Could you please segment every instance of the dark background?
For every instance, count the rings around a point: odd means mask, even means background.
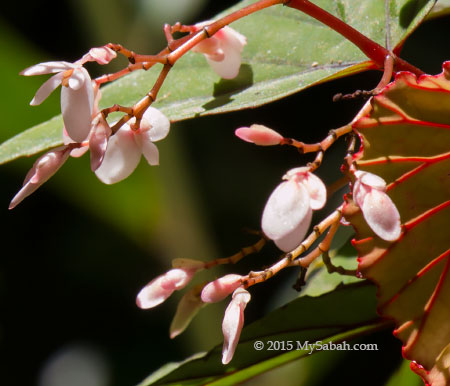
[[[177,257],[209,259],[231,255],[255,239],[240,230],[245,227],[257,228],[264,202],[283,172],[310,160],[293,152],[250,146],[236,139],[233,134],[235,127],[258,122],[283,130],[283,134],[309,142],[319,141],[332,128],[347,123],[361,105],[360,101],[332,103],[333,94],[375,87],[380,74],[368,73],[322,85],[264,107],[223,116],[202,118],[173,125],[171,138],[158,147],[172,155],[166,166],[156,170],[144,165],[127,181],[113,187],[104,187],[90,172],[86,159],[74,160],[36,193],[10,212],[6,209],[33,160],[21,160],[1,167],[0,211],[2,251],[0,261],[0,385],[98,385],[134,385],[168,361],[181,360],[195,352],[207,350],[221,341],[221,321],[224,305],[214,305],[198,318],[183,336],[171,342],[166,333],[176,304],[176,298],[154,310],[142,311],[135,306],[134,300],[139,289],[151,279],[169,268],[171,259]],[[90,47],[118,41],[138,52],[155,52],[164,42],[160,32],[162,21],[177,21],[160,18],[149,1],[46,1],[37,2],[10,2],[0,17],[2,81],[0,139],[5,139],[58,113],[58,97],[53,96],[38,109],[27,106],[41,80],[17,77],[20,70],[39,61],[77,59]],[[341,380],[356,385],[363,376],[365,385],[382,385],[400,362],[400,343],[387,331],[366,338],[365,342],[380,344],[381,351],[354,355],[350,353],[322,356],[311,369],[324,361],[320,374],[311,375],[307,384],[334,384]],[[402,56],[429,73],[439,73],[442,61],[450,58],[448,45],[449,17],[425,23],[407,42]],[[276,294],[292,277],[282,276],[279,280],[257,289],[246,313],[246,323],[262,315],[273,303],[277,303]],[[209,0],[188,8],[182,21],[187,24],[209,18],[236,2]],[[297,385],[308,370],[304,365],[295,365],[278,375],[284,385]],[[261,266],[270,261],[274,249],[258,257]],[[256,263],[252,260],[238,268],[243,274]],[[272,384],[271,378],[261,378],[259,384]],[[338,145],[336,156],[344,151]],[[305,113],[298,116],[299,105]]]

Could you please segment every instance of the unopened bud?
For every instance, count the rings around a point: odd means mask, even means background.
[[[235,135],[241,139],[247,142],[253,143],[257,145],[263,146],[267,146],[278,145],[283,140],[283,136],[282,136],[277,132],[265,126],[257,124],[254,124],[249,127],[242,127],[235,130]]]

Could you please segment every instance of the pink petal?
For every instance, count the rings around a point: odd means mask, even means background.
[[[200,299],[200,294],[202,286],[196,286],[189,291],[185,293],[178,304],[176,312],[171,324],[170,329],[170,338],[174,338],[183,332],[188,326],[191,321],[199,311],[206,304]]]
[[[104,158],[105,153],[107,148],[108,140],[112,132],[111,129],[106,121],[103,117],[100,117],[97,122],[94,126],[92,130],[89,138],[89,142],[91,170],[93,171],[97,170],[100,166]]]
[[[39,75],[46,74],[61,72],[65,71],[69,69],[75,68],[75,65],[71,63],[62,61],[52,61],[50,62],[46,62],[40,63],[36,65],[31,66],[20,72],[20,75],[29,76]]]
[[[141,290],[137,296],[136,302],[138,306],[143,309],[146,309],[154,307],[162,303],[176,290],[184,288],[192,278],[194,273],[190,271],[181,269],[173,269],[154,279],[150,282]]]
[[[83,57],[80,61],[81,65],[88,61],[96,61],[98,64],[103,65],[107,64],[117,56],[116,52],[111,49],[111,48],[104,46],[100,47],[95,47],[90,49],[89,53],[83,56]]]
[[[208,303],[212,303],[217,302],[222,300],[235,290],[241,285],[242,285],[241,280],[242,276],[235,274],[229,274],[207,284],[203,289],[201,296],[203,302]]]
[[[138,294],[136,299],[136,303],[139,308],[143,309],[147,309],[152,308],[162,303],[173,293],[175,289],[164,289],[161,285],[161,283],[164,279],[164,275],[161,275],[153,280],[144,287]]]
[[[12,209],[20,203],[25,198],[30,195],[35,191],[52,176],[54,175],[67,159],[69,155],[69,151],[65,146],[51,151],[38,158],[31,169],[27,174],[23,187],[15,196],[12,200],[8,209]]]
[[[76,142],[82,142],[88,137],[91,127],[94,94],[90,78],[85,80],[82,87],[77,90],[67,87],[62,87],[61,94],[61,108],[65,127],[69,136]],[[85,76],[89,77],[86,71]]]
[[[235,135],[246,142],[255,143],[256,145],[265,146],[278,145],[283,140],[283,136],[273,130],[262,125],[254,124],[249,127],[243,127],[239,128],[235,131]]]
[[[308,172],[306,176],[302,181],[303,184],[306,188],[308,192],[310,200],[311,209],[316,210],[323,208],[326,202],[327,194],[326,187],[320,178],[313,174]]]
[[[148,127],[148,137],[151,142],[155,142],[164,139],[168,135],[170,128],[170,121],[162,112],[157,109],[153,107],[149,107],[145,112],[141,123],[141,127],[142,131],[146,131]]]
[[[298,232],[309,226],[309,213],[311,209],[309,196],[307,191],[303,184],[298,184],[295,180],[290,180],[281,183],[273,192],[266,203],[262,217],[262,229],[266,236],[273,240],[280,240],[280,243],[284,244],[283,240],[287,237],[290,241],[294,231],[300,241],[305,236]]]
[[[222,353],[222,363],[227,364],[231,361],[237,346],[244,322],[244,310],[251,298],[250,294],[245,289],[239,288],[234,292],[232,300],[226,309],[222,325],[222,329],[224,337],[224,341]]]
[[[361,208],[362,212],[367,223],[377,236],[387,241],[395,241],[400,237],[401,231],[400,215],[395,205],[386,193],[373,188],[369,193],[365,195],[363,204]]]
[[[45,82],[42,85],[37,91],[34,97],[30,103],[30,105],[35,106],[41,104],[56,88],[60,85],[64,75],[63,73],[58,73],[50,78]]]
[[[141,150],[134,139],[134,133],[127,124],[120,128],[116,134],[110,137],[103,161],[100,167],[95,172],[98,178],[103,182],[107,184],[112,184],[120,181],[126,178],[134,171],[138,164],[141,157]]]
[[[177,290],[184,288],[192,279],[196,271],[194,270],[182,268],[175,268],[170,270],[163,275],[163,280],[161,281],[161,285],[164,289]]]

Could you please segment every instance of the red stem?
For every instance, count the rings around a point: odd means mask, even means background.
[[[365,36],[355,29],[338,18],[307,0],[291,0],[285,4],[290,7],[301,11],[328,26],[343,36],[354,44],[369,58],[380,68],[384,68],[384,62],[387,55],[394,55],[387,50],[387,49]],[[421,70],[400,58],[395,57],[395,67],[398,71],[403,70],[412,72],[417,75],[424,74]]]

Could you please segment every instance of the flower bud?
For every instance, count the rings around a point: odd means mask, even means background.
[[[235,290],[241,285],[242,285],[241,280],[242,276],[235,274],[228,274],[216,280],[211,282],[204,287],[201,296],[202,301],[206,303],[211,303],[218,302],[222,300]]]
[[[355,175],[356,179],[353,190],[353,196],[354,200],[361,210],[365,220],[374,233],[381,238],[387,241],[395,241],[400,237],[401,231],[400,215],[395,205],[385,191],[386,191],[386,182],[380,177],[371,173],[356,170]]]
[[[263,146],[267,146],[278,145],[283,140],[283,136],[282,136],[277,132],[273,130],[262,125],[254,124],[249,127],[242,127],[235,130],[235,135],[241,139],[247,142],[253,143],[257,145]]]
[[[136,303],[140,308],[145,309],[152,308],[164,302],[175,290],[179,290],[185,287],[192,279],[196,271],[194,270],[176,268],[171,270],[170,270],[164,274],[157,277],[147,284],[139,293],[136,299]]]
[[[22,188],[15,196],[12,200],[8,209],[12,209],[20,203],[25,198],[30,195],[51,177],[52,177],[68,158],[69,154],[69,148],[64,146],[65,147],[60,147],[49,152],[37,159],[32,168],[27,174]]]
[[[244,310],[251,298],[251,294],[243,288],[239,288],[234,291],[231,301],[226,309],[222,325],[222,329],[224,337],[224,341],[222,353],[222,363],[227,364],[231,361],[237,346],[244,322]]]

